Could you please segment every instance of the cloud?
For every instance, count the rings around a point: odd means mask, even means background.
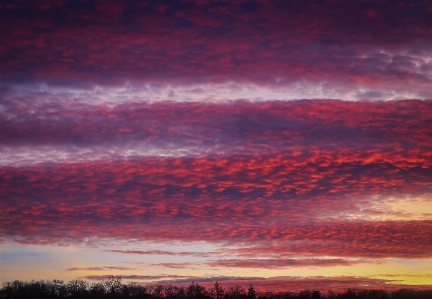
[[[149,255],[177,255],[177,253],[168,251],[156,250],[147,251],[133,250],[103,250],[106,252],[120,253],[127,254]]]
[[[0,169],[0,186],[3,193],[1,208],[2,239],[25,243],[47,243],[100,242],[106,238],[221,242],[248,244],[243,247],[258,254],[299,254],[308,253],[320,256],[381,258],[386,257],[420,258],[429,257],[431,240],[427,237],[431,224],[428,202],[431,193],[431,123],[432,108],[430,101],[353,102],[330,100],[303,100],[290,102],[274,101],[253,103],[245,101],[226,103],[127,103],[113,106],[60,103],[56,105],[39,102],[25,104],[7,105],[5,126],[1,131],[3,144],[13,156],[15,146],[30,146],[26,154],[32,162],[15,165],[11,156]],[[54,153],[59,148],[67,149],[71,146],[90,150],[89,157],[98,157],[94,153],[106,151],[106,159],[74,159],[68,162],[55,157],[51,162],[34,159],[39,145]],[[189,148],[189,154],[166,156],[144,153],[121,157],[123,151],[130,151],[132,142],[142,142],[157,149],[176,148]],[[183,253],[130,250],[121,253],[179,255]],[[401,206],[401,201],[424,207],[421,212]],[[194,152],[192,147],[209,149],[204,152]],[[269,241],[278,243],[283,252],[276,246],[268,245]],[[111,151],[114,146],[119,152]]]
[[[424,234],[430,229],[431,221],[419,222],[384,222],[376,221],[367,223],[363,222],[350,222],[335,224],[336,223],[319,224],[311,226],[292,228],[286,228],[286,235],[283,235],[282,230],[274,230],[277,238],[268,238],[272,241],[270,245],[264,241],[259,245],[241,248],[236,249],[237,254],[249,254],[253,256],[283,255],[286,254],[310,254],[328,256],[355,257],[381,258],[390,257],[413,258],[416,256],[425,258],[430,256],[426,248],[431,241],[424,238]],[[415,237],[407,232],[418,228],[422,232]],[[411,240],[405,239],[410,236],[415,238]],[[351,234],[355,231],[355,237]]]
[[[428,167],[431,139],[431,133],[428,125],[431,120],[432,110],[432,101],[353,102],[330,100],[273,101],[253,103],[245,101],[238,101],[227,103],[126,103],[112,106],[96,105],[47,102],[41,99],[17,101],[10,97],[4,105],[3,122],[0,130],[3,158],[1,164],[24,164],[54,161],[61,162],[65,160],[72,162],[96,160],[115,160],[153,156],[196,156],[280,154],[291,154],[306,159],[311,158],[333,160],[339,155],[361,164],[367,164],[374,161],[393,164],[399,160],[407,160],[406,155],[412,156],[421,167]]]
[[[171,279],[180,279],[188,277],[189,276],[173,275],[121,275],[120,277],[125,280],[145,280],[147,281],[151,280],[166,279],[170,278]],[[107,280],[114,275],[87,275],[89,276],[79,277],[82,279],[93,280],[100,281]]]
[[[304,258],[300,259],[288,258],[271,259],[265,258],[259,259],[224,259],[216,260],[208,262],[209,265],[213,267],[240,268],[257,268],[274,269],[283,268],[306,267],[322,267],[345,266],[355,265],[355,264],[372,262],[369,260],[348,260],[340,258],[321,259],[311,258],[313,259]]]
[[[77,267],[67,268],[66,271],[96,271],[113,270],[133,270],[136,268],[122,267],[105,266],[103,267]]]
[[[423,278],[432,278],[432,274],[377,274],[373,276],[376,277],[400,277],[404,276],[408,277]]]
[[[192,266],[195,267],[200,265],[197,263],[191,263],[185,262],[187,263],[150,263],[151,266],[162,267],[166,268],[179,269],[184,269],[186,268],[191,269]]]
[[[234,220],[227,217],[223,223],[217,222],[218,218],[200,217],[199,213],[194,216],[175,216],[175,214],[165,212],[156,217],[139,214],[133,217],[121,213],[111,216],[84,213],[75,209],[67,214],[63,212],[54,217],[45,213],[34,213],[38,210],[20,212],[22,216],[15,212],[13,220],[3,221],[3,240],[35,244],[62,244],[81,243],[90,237],[92,243],[112,238],[160,241],[176,240],[191,242],[195,241],[224,242],[238,245],[237,254],[252,254],[256,257],[285,254],[312,254],[318,256],[384,258],[394,257],[403,258],[422,258],[431,257],[429,248],[432,241],[428,235],[432,225],[431,221],[316,221],[312,224],[285,221],[289,216],[282,213],[257,217],[241,216]],[[134,255],[140,252],[128,251]],[[210,254],[217,257],[218,253]],[[12,214],[8,210],[6,215]],[[116,219],[114,225],[112,219]]]
[[[98,1],[94,3],[79,3],[72,10],[65,4],[50,5],[42,8],[36,5],[8,3],[1,6],[3,31],[1,39],[10,41],[0,47],[2,81],[14,83],[49,82],[56,84],[83,86],[122,84],[127,81],[142,82],[163,82],[171,84],[185,84],[201,82],[250,82],[277,86],[295,82],[311,81],[330,90],[336,82],[350,88],[361,86],[418,92],[427,90],[431,83],[429,65],[431,44],[429,36],[431,27],[429,4],[422,1],[399,1],[396,6],[392,1],[360,3],[348,3],[344,1],[296,3],[248,1],[242,4],[210,2],[205,5],[192,1],[172,3],[162,10],[158,4],[131,1],[124,5]],[[404,84],[408,80],[411,85]]]
[[[149,250],[145,251],[139,250],[102,250],[105,252],[109,252],[126,254],[139,255],[155,255],[176,256],[191,256],[206,257],[213,254],[219,254],[222,252],[183,252],[185,251],[180,252],[176,252],[159,250]]]

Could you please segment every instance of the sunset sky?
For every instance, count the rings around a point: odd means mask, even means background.
[[[197,0],[183,1],[5,1],[0,6],[0,281],[43,279],[102,281],[111,275],[121,275],[126,282],[188,284],[194,281],[207,286],[217,280],[225,287],[237,284],[247,288],[251,283],[257,291],[315,289],[432,287],[432,1],[342,1],[332,0],[298,1]]]

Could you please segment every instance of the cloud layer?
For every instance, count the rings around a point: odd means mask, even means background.
[[[2,218],[3,238],[20,242],[53,243],[81,242],[85,239],[119,237],[124,239],[229,242],[247,243],[248,250],[262,254],[306,254],[354,257],[401,257],[408,258],[431,257],[429,248],[432,240],[428,235],[432,225],[430,211],[414,212],[397,206],[398,201],[417,198],[414,204],[430,202],[432,153],[431,148],[432,106],[430,101],[354,102],[322,100],[253,103],[242,101],[218,104],[184,103],[125,104],[114,107],[60,106],[49,108],[40,102],[23,110],[11,105],[3,114],[7,120],[2,128],[2,143],[13,153],[0,171],[0,184],[2,188]],[[24,154],[31,158],[43,145],[54,158],[58,149],[66,149],[72,145],[89,151],[94,158],[98,152],[105,152],[105,159],[83,162],[79,155],[64,163],[57,155],[54,163],[33,158],[29,165],[13,166],[14,147],[25,148]],[[122,155],[136,143],[160,149],[172,148],[171,158],[143,152],[126,157]],[[194,147],[199,149],[208,148],[208,152],[194,151]],[[178,148],[188,149],[179,155]],[[269,241],[276,243],[268,247]]]
[[[2,21],[2,40],[6,41],[0,48],[1,81],[18,82],[48,82],[65,85],[123,84],[127,81],[136,83],[151,82],[174,84],[224,82],[230,81],[278,86],[307,81],[319,84],[325,89],[357,89],[358,97],[379,98],[392,91],[409,91],[419,97],[432,97],[430,92],[432,64],[430,34],[432,28],[430,4],[423,1],[389,1],[348,3],[344,1],[310,1],[306,2],[266,1],[211,2],[195,1],[169,1],[164,4],[138,1],[119,4],[113,1],[76,2],[72,7],[66,3],[40,3],[6,2],[1,5]]]
[[[432,106],[431,101],[351,102],[331,100],[306,100],[289,102],[275,101],[253,103],[245,101],[237,101],[225,103],[178,103],[170,102],[149,104],[145,103],[124,103],[112,107],[105,105],[89,105],[78,103],[47,102],[41,99],[34,101],[9,99],[3,104],[2,121],[0,133],[4,156],[2,163],[26,162],[38,163],[38,155],[45,161],[67,160],[78,163],[80,159],[120,159],[137,156],[200,156],[269,155],[288,154],[296,157],[299,162],[321,160],[323,167],[335,160],[342,163],[344,158],[362,165],[373,162],[385,162],[402,167],[412,165],[429,168],[431,159],[431,141]]]

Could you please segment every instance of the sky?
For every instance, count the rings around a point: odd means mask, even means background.
[[[257,291],[316,289],[375,288],[432,287],[432,2],[425,0],[340,1],[334,0],[298,1],[235,0],[231,1],[6,1],[0,2],[0,171],[0,281],[46,279],[101,281],[112,275],[121,275],[124,281],[188,285],[193,281],[209,287],[217,280],[225,287],[237,284],[247,288],[251,283]]]

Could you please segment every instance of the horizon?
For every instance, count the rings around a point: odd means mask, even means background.
[[[335,298],[338,296],[353,298],[365,296],[384,298],[385,295],[397,298],[426,298],[432,291],[431,287],[419,286],[404,288],[389,288],[385,289],[377,288],[350,288],[324,289],[319,284],[317,288],[308,288],[304,289],[292,286],[288,289],[280,289],[282,288],[256,290],[252,283],[247,289],[238,284],[232,285],[226,288],[217,281],[211,282],[196,283],[193,280],[188,283],[179,283],[175,285],[164,282],[141,284],[135,282],[123,283],[121,276],[109,276],[106,279],[91,283],[85,280],[80,279],[76,279],[66,282],[62,280],[41,280],[21,281],[17,280],[3,283],[0,292],[4,298],[12,298],[25,296],[31,291],[35,297],[44,297],[49,294],[62,297],[85,297],[89,295],[102,297],[106,295],[111,295],[142,298],[169,298],[234,299],[278,298],[278,296],[288,294],[305,298]]]

